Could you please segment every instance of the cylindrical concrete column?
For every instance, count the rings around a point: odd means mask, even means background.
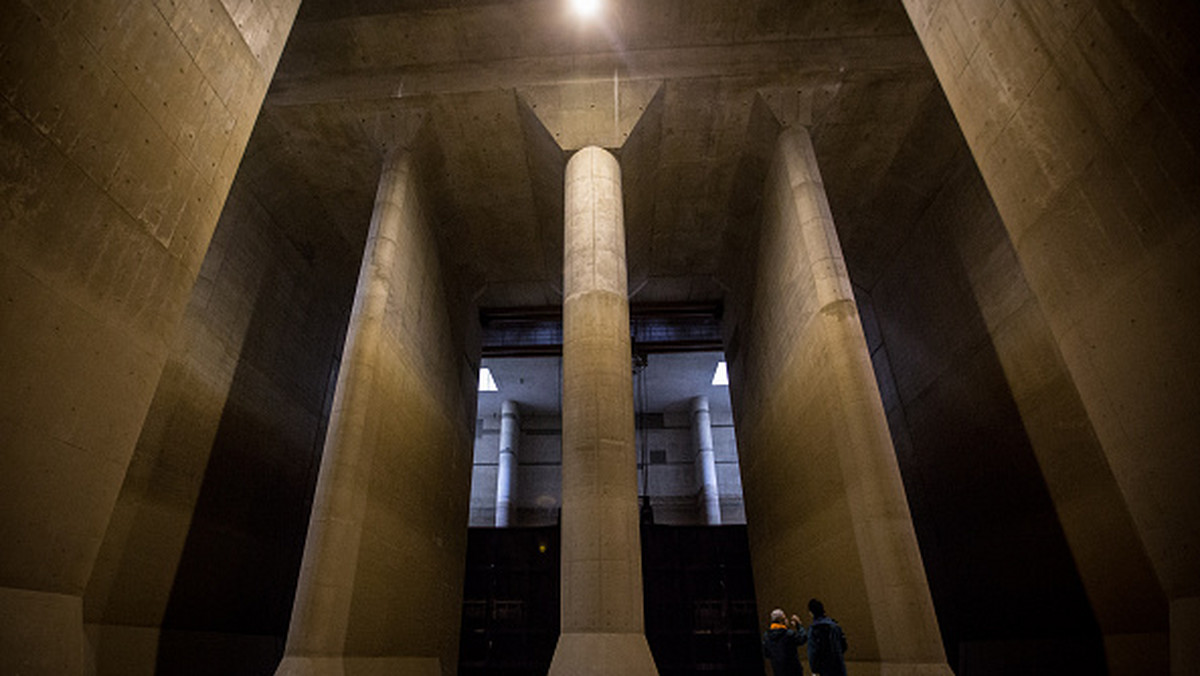
[[[696,475],[699,486],[699,499],[704,511],[706,525],[721,525],[721,517],[718,486],[711,426],[711,418],[708,397],[698,396],[691,400],[691,417],[693,444],[696,451]]]
[[[846,659],[876,673],[950,674],[882,403],[848,275],[810,137],[803,128],[782,133],[765,192],[755,284],[744,292],[751,307],[739,353],[733,356],[740,459],[757,596],[765,604],[818,596],[833,608],[842,624],[855,627],[858,643],[852,643]]]
[[[449,331],[445,326],[413,320],[424,295],[411,290],[436,276],[436,249],[427,228],[411,155],[399,150],[385,160],[364,253],[326,438],[284,656],[276,673],[282,676],[343,674],[350,664],[379,673],[450,673],[457,653],[455,604],[461,600],[461,557],[465,550],[465,510],[461,510],[467,435],[452,426],[455,404],[442,398],[435,379],[457,367],[456,354],[428,347]],[[379,616],[388,618],[384,626],[373,624]]]
[[[367,502],[364,487],[370,483],[372,419],[368,414],[376,371],[374,362],[382,337],[390,287],[389,269],[395,264],[397,239],[403,226],[403,208],[409,187],[410,156],[406,153],[394,153],[383,168],[360,273],[336,389],[290,625],[284,662],[279,673],[291,673],[289,656],[340,656],[349,620],[355,570]]]
[[[780,169],[785,179],[782,187],[795,215],[788,233],[801,257],[794,262],[807,269],[815,289],[817,317],[813,327],[827,347],[817,366],[827,374],[833,399],[828,405],[830,440],[836,449],[836,457],[826,459],[838,473],[853,529],[863,587],[869,604],[878,658],[885,665],[902,665],[909,673],[950,674],[948,667],[891,437],[849,278],[808,130],[800,128],[782,133],[779,143]]]
[[[564,251],[562,504],[561,633],[549,674],[657,674],[644,635],[634,431],[634,418],[623,212],[619,164],[611,154],[594,146],[577,151],[566,166]]]
[[[513,497],[516,485],[517,457],[520,431],[519,412],[516,402],[509,400],[502,402],[497,479],[495,527],[503,528],[510,526]]]

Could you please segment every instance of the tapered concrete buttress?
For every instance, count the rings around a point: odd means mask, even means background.
[[[713,443],[710,411],[708,397],[698,396],[691,400],[691,418],[693,442],[696,453],[696,474],[699,491],[699,499],[707,525],[721,525],[720,501]]]
[[[847,659],[852,669],[905,674],[950,674],[895,455],[851,287],[808,133],[796,128],[782,133],[767,184],[757,270],[750,307],[731,366],[752,560],[759,607],[782,606],[799,614],[808,598],[819,597],[852,637]]]
[[[634,440],[633,398],[623,211],[619,164],[610,153],[594,146],[579,150],[567,164],[565,180],[563,391],[561,633],[549,673],[556,676],[615,674],[657,674],[644,634],[644,623]]]
[[[454,674],[456,664],[469,489],[470,421],[460,420],[464,393],[455,388],[457,355],[447,329],[435,247],[427,224],[409,153],[396,150],[385,162],[362,264],[333,405],[284,657],[276,674]]]
[[[514,492],[516,488],[516,477],[518,457],[520,429],[519,412],[516,402],[509,400],[502,401],[497,476],[495,526],[501,528],[510,526],[512,519],[512,508]]]
[[[1057,502],[1106,645],[1107,658],[1114,673],[1157,671],[1164,660],[1162,616],[1168,614],[1172,674],[1200,673],[1200,566],[1200,478],[1195,453],[1200,432],[1200,365],[1193,339],[1200,330],[1200,190],[1200,128],[1195,123],[1200,103],[1195,87],[1195,35],[1200,26],[1196,3],[1086,1],[1069,3],[981,3],[962,0],[905,0],[905,5],[992,196],[1103,450],[1119,491],[1161,585],[1166,601],[1149,603],[1140,582],[1117,594],[1109,582],[1115,568],[1137,569],[1124,561],[1109,563],[1113,520],[1093,517],[1078,527],[1070,521],[1075,502]]]
[[[0,158],[0,298],[0,554],[0,674],[63,674],[85,673],[94,648],[85,637],[82,600],[145,419],[211,237],[300,1],[267,0],[255,3],[177,3],[169,8],[153,2],[87,3],[4,2],[0,22]]]

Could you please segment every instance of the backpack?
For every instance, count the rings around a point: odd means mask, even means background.
[[[842,654],[847,650],[848,646],[844,633],[838,625],[825,623],[815,623],[810,627],[808,639],[810,654],[810,669],[815,672],[822,673],[829,671],[836,671]]]

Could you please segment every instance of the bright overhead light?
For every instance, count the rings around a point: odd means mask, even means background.
[[[601,4],[601,0],[571,0],[571,4],[574,11],[579,15],[586,18],[594,17],[599,12]]]
[[[716,367],[711,383],[714,386],[728,386],[729,382],[727,372],[727,366],[725,361],[719,361]]]
[[[490,369],[488,367],[481,367],[479,377],[478,391],[483,392],[495,392],[499,390]]]

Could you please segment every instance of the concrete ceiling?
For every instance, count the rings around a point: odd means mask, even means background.
[[[412,0],[304,0],[247,153],[257,159],[254,188],[265,203],[305,205],[291,214],[360,246],[365,237],[383,151],[395,145],[412,147],[422,165],[446,265],[483,306],[549,305],[561,302],[562,172],[570,149],[589,142],[619,149],[623,173],[631,292],[637,302],[714,300],[723,297],[723,270],[736,263],[753,234],[766,160],[781,125],[809,124],[854,281],[869,288],[887,257],[938,190],[963,143],[899,0],[611,0],[602,20],[584,24],[566,11],[566,0],[419,2]]]

